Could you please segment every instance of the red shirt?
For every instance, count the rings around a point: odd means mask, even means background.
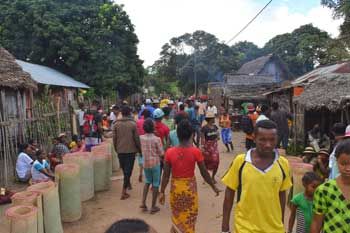
[[[172,172],[172,176],[175,178],[190,178],[194,176],[195,167],[196,163],[201,162],[205,159],[204,158],[201,152],[198,148],[194,147],[184,148],[178,147],[175,147],[168,149],[165,155],[165,160],[171,167]]]
[[[155,135],[161,138],[162,146],[164,143],[166,138],[169,137],[170,130],[169,129],[165,124],[160,121],[155,121],[154,128],[155,126]]]
[[[143,125],[145,120],[142,115],[142,119],[141,117],[136,123],[137,131],[139,135],[140,136],[145,134],[143,127]]]

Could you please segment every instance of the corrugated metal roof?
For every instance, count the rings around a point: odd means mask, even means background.
[[[85,84],[75,80],[72,78],[58,71],[48,67],[40,65],[30,63],[19,60],[15,61],[21,66],[24,71],[28,72],[31,76],[37,83],[51,85],[68,87],[81,88],[86,89],[90,88],[89,86]]]
[[[295,85],[303,83],[310,83],[317,80],[318,79],[323,76],[329,74],[341,74],[350,73],[350,62],[345,62],[337,64],[322,67],[314,69],[314,70],[298,78],[291,83],[294,85]]]

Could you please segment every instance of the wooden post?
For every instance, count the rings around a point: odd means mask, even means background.
[[[61,131],[60,116],[60,104],[61,98],[59,95],[57,98],[56,106],[56,110],[58,125],[59,133],[63,133]]]

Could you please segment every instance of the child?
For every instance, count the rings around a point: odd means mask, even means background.
[[[311,229],[311,233],[318,233],[322,231],[326,233],[350,232],[350,140],[347,139],[337,144],[335,155],[337,162],[340,175],[335,179],[329,180],[316,189],[316,193],[315,191],[313,210],[314,214]]]
[[[291,212],[289,220],[289,233],[292,233],[295,220],[297,216],[297,222],[296,233],[309,233],[311,224],[312,216],[312,212],[313,196],[316,189],[322,182],[321,178],[314,172],[308,172],[303,175],[302,182],[305,189],[304,193],[300,193],[294,196],[291,202],[290,206]]]
[[[221,137],[224,144],[229,154],[230,150],[231,147],[232,152],[234,150],[232,140],[231,121],[229,116],[226,110],[224,110],[222,116],[221,114],[220,119],[219,123],[221,128],[222,126],[221,133]],[[229,144],[230,145],[230,149],[229,146]]]
[[[36,183],[43,182],[47,181],[51,179],[54,179],[54,175],[52,173],[49,168],[50,167],[48,162],[44,159],[44,155],[42,151],[41,150],[37,150],[36,155],[36,160],[35,160],[31,169],[32,177],[32,183]]]
[[[313,164],[313,169],[315,173],[321,177],[323,181],[327,178],[328,178],[329,174],[330,171],[328,167],[329,159],[329,154],[327,149],[322,149],[318,152],[318,156],[314,161],[310,162]]]
[[[72,140],[69,145],[69,148],[71,152],[75,152],[80,151],[81,147],[82,147],[82,143],[78,136],[79,135],[73,135],[72,138]]]
[[[142,204],[140,207],[143,211],[147,211],[146,201],[150,185],[152,185],[152,192],[153,190],[152,199],[152,203],[151,214],[157,213],[160,209],[156,205],[156,204],[160,182],[161,169],[160,164],[161,157],[164,153],[161,141],[161,139],[154,134],[154,129],[155,127],[152,119],[149,118],[144,121],[144,127],[145,135],[140,136],[142,155],[144,160],[143,165],[145,177],[145,184],[143,192]]]

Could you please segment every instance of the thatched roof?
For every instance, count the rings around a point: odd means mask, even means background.
[[[24,72],[22,68],[16,63],[15,58],[14,56],[10,54],[7,50],[1,47],[0,48],[0,87],[6,87],[14,89],[32,89],[37,90],[37,85],[35,81],[31,79],[30,74],[26,72]]]
[[[306,110],[317,110],[322,108],[326,108],[333,112],[341,108],[341,104],[344,96],[348,95],[350,88],[350,74],[334,74],[330,74],[324,75],[309,84],[305,85],[305,89],[303,93],[298,97],[294,97],[294,102],[304,106]]]
[[[239,74],[259,74],[264,68],[267,63],[273,58],[273,54],[268,54],[270,55],[263,56],[251,61],[244,64],[242,66],[237,72]]]
[[[227,74],[223,77],[225,77],[225,80],[227,80],[227,84],[239,86],[247,86],[245,85],[254,86],[254,85],[258,86],[266,84],[274,84],[278,83],[274,76],[260,75],[253,75],[235,74]]]

